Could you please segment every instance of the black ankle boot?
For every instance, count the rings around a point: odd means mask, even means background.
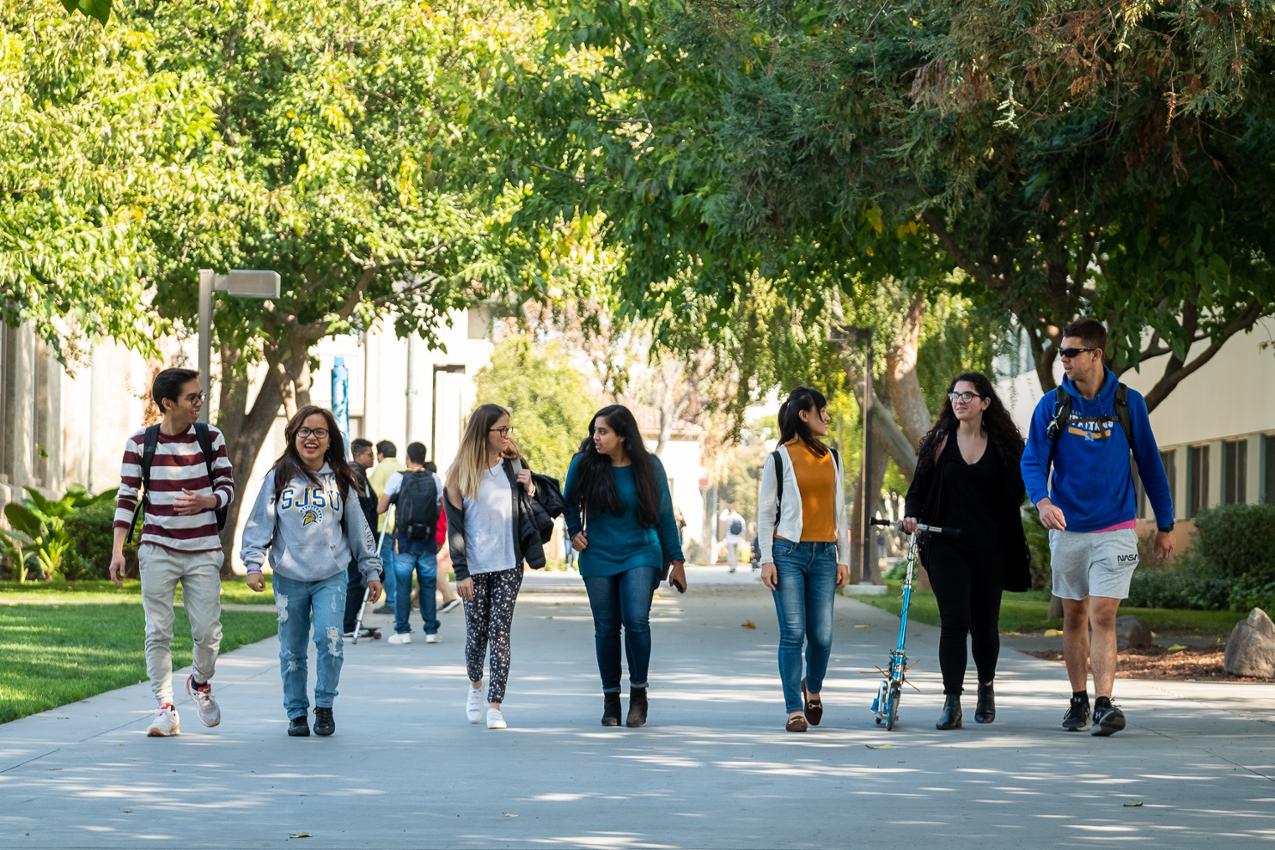
[[[287,732],[288,735],[294,737],[305,737],[310,735],[310,729],[308,723],[308,719],[306,715],[289,718],[289,726]]]
[[[601,725],[607,727],[616,727],[620,726],[621,704],[620,693],[604,693],[604,712],[601,719]]]
[[[948,730],[962,728],[962,713],[959,694],[947,694],[945,698],[944,706],[939,720],[935,728],[939,730]]]
[[[992,723],[996,715],[994,692],[992,683],[979,684],[975,717],[976,722],[982,724]]]
[[[633,687],[630,692],[630,704],[625,725],[631,728],[641,727],[646,724],[648,709],[647,692],[646,688],[639,688]]]

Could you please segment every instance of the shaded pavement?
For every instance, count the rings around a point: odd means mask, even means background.
[[[932,729],[942,701],[937,672],[937,630],[914,624],[910,638],[919,693],[905,692],[898,728],[891,734],[875,726],[867,706],[896,629],[895,618],[849,599],[839,600],[824,723],[805,735],[786,734],[775,663],[777,633],[772,602],[749,577],[696,568],[686,597],[662,589],[653,614],[651,725],[642,730],[603,729],[588,605],[575,576],[529,575],[515,621],[513,670],[505,710],[511,729],[498,733],[465,722],[462,612],[443,616],[442,644],[347,643],[334,738],[287,739],[274,639],[223,656],[215,684],[225,720],[216,730],[201,727],[184,693],[179,703],[185,733],[178,739],[146,739],[150,689],[143,683],[0,726],[0,842],[6,847],[404,847],[779,848],[975,846],[998,847],[1129,844],[1163,847],[1246,846],[1275,840],[1275,685],[1119,680],[1116,698],[1129,715],[1130,729],[1107,740],[1059,730],[1068,691],[1062,666],[1005,649],[998,684],[998,720],[987,727],[972,723],[972,696],[967,696],[967,728],[943,734]],[[387,617],[368,617],[389,632]]]

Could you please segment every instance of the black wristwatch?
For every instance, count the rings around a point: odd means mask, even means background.
[[[1169,533],[1173,531],[1175,527],[1175,523],[1171,523],[1165,527],[1157,527],[1157,531],[1165,533]]]

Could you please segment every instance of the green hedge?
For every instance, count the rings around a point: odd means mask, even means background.
[[[71,541],[73,550],[72,565],[68,565],[68,578],[107,578],[113,543],[113,524],[116,507],[114,502],[104,501],[78,509],[65,519],[65,530]],[[138,574],[136,543],[125,543],[125,553],[128,575],[135,578]]]
[[[1260,505],[1229,505],[1216,507],[1201,513],[1196,521],[1197,533],[1195,544],[1210,566],[1218,574],[1234,578],[1255,577],[1275,580],[1275,504]]]

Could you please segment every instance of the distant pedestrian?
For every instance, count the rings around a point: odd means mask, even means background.
[[[183,591],[183,607],[192,630],[192,671],[184,683],[203,725],[217,727],[222,715],[210,688],[221,641],[220,571],[225,559],[219,535],[227,507],[234,498],[233,472],[221,431],[197,420],[206,398],[195,370],[174,368],[161,371],[152,384],[152,398],[163,417],[160,423],[137,431],[126,442],[122,460],[109,576],[120,587],[125,569],[124,547],[140,511],[142,523],[139,557],[147,671],[157,707],[146,733],[153,738],[180,734],[180,719],[173,703],[171,646],[175,592],[179,581]]]
[[[652,642],[649,620],[653,594],[665,564],[671,564],[669,583],[686,590],[684,562],[666,473],[659,458],[647,452],[633,414],[625,406],[613,405],[600,409],[590,422],[588,435],[571,461],[564,485],[567,527],[574,547],[580,552],[580,570],[587,591],[594,620],[595,648],[604,698],[603,726],[619,726],[621,710],[621,627],[623,631],[630,681],[630,705],[625,724],[631,728],[645,725],[648,714],[648,673]]]
[[[746,524],[743,516],[736,511],[733,506],[728,506],[723,519],[725,533],[723,541],[725,545],[730,574],[736,572],[738,566],[740,547],[745,543]]]
[[[436,588],[441,597],[438,601],[438,612],[442,614],[449,613],[461,606],[462,602],[449,578],[452,568],[446,535],[446,513],[443,509],[439,515],[439,521],[435,538],[437,552],[437,567]],[[425,470],[432,473],[439,472],[433,460],[425,463]]]
[[[352,558],[357,560],[369,589],[369,600],[375,602],[381,591],[381,565],[371,530],[361,509],[348,501],[357,491],[357,475],[346,462],[343,439],[331,412],[309,404],[293,415],[285,430],[286,448],[264,479],[243,534],[241,546],[247,585],[256,592],[264,591],[263,564],[269,552],[277,614],[284,710],[289,720],[288,736],[309,736],[307,644],[312,634],[316,652],[315,735],[330,736],[335,730],[333,711],[343,659],[342,621],[347,587],[346,567]]]
[[[1091,669],[1095,691],[1090,734],[1105,737],[1126,728],[1125,713],[1111,701],[1117,666],[1116,620],[1120,603],[1127,595],[1139,559],[1136,528],[1137,508],[1131,457],[1155,515],[1157,530],[1153,545],[1157,560],[1167,559],[1174,547],[1174,513],[1172,495],[1142,394],[1125,386],[1105,364],[1107,330],[1095,320],[1080,320],[1063,328],[1060,350],[1064,376],[1060,387],[1046,393],[1034,409],[1021,467],[1027,493],[1049,533],[1053,594],[1063,600],[1065,661],[1073,694],[1061,726],[1068,731],[1081,731],[1090,721],[1087,680]]]
[[[490,682],[487,694],[486,728],[507,729],[502,710],[511,661],[511,628],[517,596],[521,585],[524,561],[537,568],[544,565],[544,552],[538,533],[524,522],[522,494],[534,496],[534,484],[512,437],[511,412],[496,404],[482,404],[470,415],[456,459],[447,472],[444,506],[447,513],[448,541],[459,594],[466,604],[466,665],[469,681],[465,711],[470,722],[478,723],[483,717],[482,683],[485,663],[489,658]]]
[[[822,721],[821,689],[831,654],[835,590],[847,581],[849,557],[842,465],[838,454],[820,439],[828,434],[827,399],[815,388],[800,387],[793,390],[779,408],[780,443],[763,468],[757,521],[762,583],[773,591],[780,629],[778,660],[788,718],[785,727],[789,732],[803,732]],[[802,652],[805,645],[806,677],[802,679]]]
[[[407,470],[391,476],[379,499],[378,510],[384,514],[392,504],[396,507],[395,555],[396,607],[395,634],[387,641],[392,644],[406,644],[412,642],[410,622],[413,574],[417,576],[419,605],[427,644],[440,642],[436,605],[437,549],[436,538],[442,506],[443,483],[438,474],[424,469],[427,447],[417,441],[407,445]]]
[[[406,469],[398,459],[396,445],[390,440],[381,440],[376,444],[377,464],[368,474],[368,479],[376,493],[383,493],[391,475]],[[378,536],[379,552],[385,576],[390,577],[395,576],[395,554],[394,549],[395,511],[392,506],[390,510],[380,516],[375,530]],[[384,588],[385,597],[384,604],[373,613],[396,615],[396,581],[389,581]]]
[[[370,528],[376,528],[378,497],[368,480],[366,473],[374,464],[373,444],[364,438],[356,438],[351,441],[351,455],[353,462],[350,466],[356,477],[359,505]],[[360,610],[364,604],[364,596],[367,586],[357,559],[352,557],[347,572],[347,593],[343,629],[344,637],[354,638]],[[376,630],[364,626],[361,638],[379,634]],[[383,585],[386,579],[382,576],[381,580]]]
[[[940,615],[939,661],[946,699],[936,729],[947,730],[962,727],[961,697],[967,665],[967,638],[971,644],[978,677],[976,722],[989,724],[995,719],[994,682],[999,651],[999,612],[1003,590],[1024,591],[1030,588],[1030,563],[1019,513],[1024,491],[1019,468],[1024,440],[988,379],[978,372],[959,374],[948,387],[946,404],[934,426],[920,442],[916,471],[907,495],[902,530],[913,534],[918,522],[961,531],[957,538],[934,537],[921,541],[922,559],[936,597]]]

